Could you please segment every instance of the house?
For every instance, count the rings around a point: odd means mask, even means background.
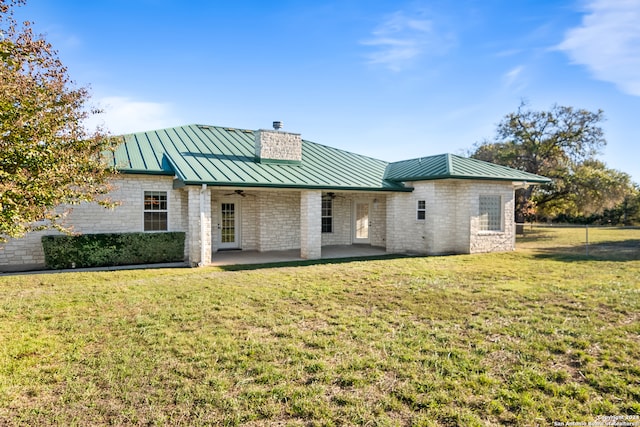
[[[249,130],[215,126],[191,125],[126,135],[113,158],[121,173],[116,179],[113,199],[122,202],[114,211],[91,204],[76,206],[67,219],[79,233],[182,231],[186,233],[185,261],[194,266],[209,264],[218,251],[233,249],[259,251],[299,249],[302,258],[319,259],[324,245],[370,245],[384,248],[389,253],[438,254],[510,251],[515,249],[514,188],[550,181],[544,177],[452,154],[444,154],[391,163],[304,140],[301,135],[280,130],[279,122],[274,122],[274,129]],[[43,232],[34,232],[21,239],[10,240],[0,251],[0,271],[44,267],[44,257],[40,240]]]

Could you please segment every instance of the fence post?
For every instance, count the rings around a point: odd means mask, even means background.
[[[589,229],[588,224],[585,225],[586,243],[586,256],[589,256],[589,235],[588,233]]]

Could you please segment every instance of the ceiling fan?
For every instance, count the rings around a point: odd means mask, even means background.
[[[334,192],[326,192],[323,197],[329,198],[332,200],[336,198],[344,198],[344,196],[338,195]]]
[[[244,190],[235,190],[233,191],[235,192],[231,193],[224,194],[224,196],[237,195],[242,196],[240,197],[245,197],[248,195],[244,193]]]

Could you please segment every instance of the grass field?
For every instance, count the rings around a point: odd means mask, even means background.
[[[586,255],[583,229],[528,228],[514,253],[386,259],[229,271],[217,268],[0,276],[0,425],[189,425],[366,425],[370,426],[535,425],[607,421],[601,416],[617,416],[619,421],[640,422],[640,230],[590,229],[590,253]]]

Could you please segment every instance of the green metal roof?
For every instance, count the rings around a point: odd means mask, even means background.
[[[408,181],[456,178],[505,180],[537,183],[548,182],[547,178],[501,166],[448,154],[392,163],[302,140],[302,163],[260,162],[256,160],[254,131],[214,126],[188,125],[172,128],[131,134],[123,136],[124,143],[119,146],[115,153],[115,165],[122,172],[176,176],[181,185],[198,185],[252,187],[300,188],[393,191],[412,191],[402,183]]]
[[[546,183],[552,180],[542,176],[479,160],[450,154],[442,154],[426,157],[402,161],[389,164],[385,175],[385,179],[397,182],[445,179],[467,179],[513,181],[526,181],[532,183]]]
[[[383,161],[303,140],[302,145],[302,163],[256,162],[254,131],[203,125],[189,125],[179,127],[125,135],[123,144],[115,151],[116,168],[125,173],[134,173],[174,175],[185,185],[196,185],[205,184],[218,186],[302,188],[403,191],[412,191],[401,183],[385,180],[384,175],[388,163]]]

